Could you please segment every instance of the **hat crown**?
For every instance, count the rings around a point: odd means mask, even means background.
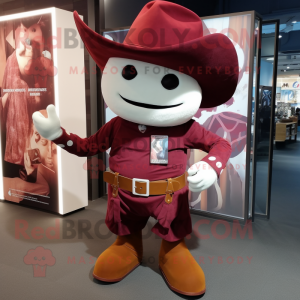
[[[193,12],[186,8],[170,2],[162,1],[152,1],[146,4],[133,23],[125,39],[124,44],[150,48],[160,48],[182,44],[195,39],[199,38],[203,36],[203,26],[200,17]]]

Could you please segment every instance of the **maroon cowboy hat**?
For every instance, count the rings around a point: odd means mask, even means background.
[[[234,46],[228,37],[222,34],[210,34],[203,37],[203,27],[202,22],[198,15],[186,8],[170,2],[160,1],[152,1],[146,4],[133,23],[127,35],[123,44],[112,41],[93,31],[83,22],[76,11],[74,11],[74,19],[80,35],[88,51],[99,67],[103,71],[109,58],[114,57],[133,59],[169,68],[186,74],[196,79],[202,90],[202,98],[201,108],[208,108],[215,107],[224,103],[230,99],[234,93],[238,82],[238,75],[239,71],[237,55]]]

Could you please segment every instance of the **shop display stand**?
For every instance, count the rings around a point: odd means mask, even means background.
[[[50,93],[42,98],[39,110],[44,112],[48,104],[54,104],[56,108],[62,126],[82,137],[86,136],[85,74],[84,55],[84,49],[81,45],[77,29],[72,12],[52,7],[46,9],[31,11],[0,17],[0,25],[9,29],[16,21],[23,22],[34,18],[46,20],[45,48],[50,53],[51,59],[49,63],[55,71],[47,76],[45,83],[52,80],[44,89]],[[88,205],[88,188],[87,171],[93,172],[90,168],[90,162],[87,158],[71,155],[62,148],[73,145],[71,137],[67,145],[51,146],[51,163],[48,167],[41,163],[37,169],[39,182],[29,182],[20,177],[19,167],[20,163],[5,160],[5,155],[7,139],[6,130],[4,134],[0,133],[0,199],[23,205],[29,207],[63,215],[82,209]],[[45,146],[30,137],[24,137],[33,149],[43,149],[42,155],[46,162],[50,159],[46,154]],[[26,92],[33,88],[32,82],[23,80]],[[6,89],[10,98],[15,92],[12,85]],[[7,48],[12,48],[3,34],[1,41],[7,44]],[[74,43],[68,44],[71,31],[74,35]],[[0,71],[4,72],[5,68],[1,62]],[[32,96],[39,96],[46,91],[42,90],[38,94]],[[41,77],[34,75],[37,73],[29,73],[31,77]],[[19,82],[18,74],[13,74],[16,78]],[[23,119],[15,118],[17,123]],[[6,129],[6,123],[0,126]],[[32,106],[31,110],[35,111],[36,107]],[[28,121],[23,121],[26,124],[31,125]],[[52,142],[47,141],[47,146]],[[25,95],[22,99],[26,99]]]
[[[297,122],[293,122],[285,123],[278,122],[276,125],[275,141],[276,147],[280,145],[279,144],[282,146],[287,140],[290,141],[292,140],[295,141],[297,140]]]

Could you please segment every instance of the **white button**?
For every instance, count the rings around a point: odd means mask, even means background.
[[[68,146],[72,146],[73,145],[73,141],[69,140],[67,143]]]
[[[144,125],[138,125],[138,128],[141,133],[144,133],[147,129],[148,128]]]
[[[59,147],[64,148],[66,146],[62,144],[58,144]]]
[[[217,158],[212,156],[208,158],[210,161],[215,161],[216,159]]]
[[[222,163],[221,162],[217,162],[216,165],[219,169],[220,168],[222,167]]]

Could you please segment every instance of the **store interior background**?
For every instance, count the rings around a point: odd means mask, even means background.
[[[300,87],[292,87],[296,81],[300,82],[300,6],[298,0],[276,1],[238,1],[228,0],[208,1],[178,0],[173,2],[185,6],[201,16],[206,16],[238,12],[242,11],[255,10],[262,16],[264,21],[276,19],[280,21],[279,43],[276,98],[276,102],[286,103],[288,107],[288,116],[292,115],[300,105]],[[0,0],[0,16],[9,14],[45,8],[53,6],[66,10],[72,11],[77,10],[83,17],[88,26],[99,32],[116,28],[128,27],[148,0],[63,0],[48,0],[44,1],[30,0],[23,1],[17,0]],[[91,70],[96,67],[85,48],[85,71],[87,127],[87,136],[95,133],[105,122],[105,116],[103,110],[103,101],[100,88],[101,74],[98,68],[97,74],[92,74]],[[261,55],[260,86],[272,88],[273,84],[272,80],[274,56],[273,49],[275,30],[275,25],[263,25],[262,30],[262,42],[264,46]],[[290,162],[298,163],[297,154],[298,142],[294,143],[290,142],[278,143],[278,146],[284,143],[284,147],[277,147],[274,142],[273,173],[273,181],[285,174],[280,185],[285,190],[283,185],[287,175],[293,172],[288,166]],[[265,211],[266,201],[268,164],[266,158],[269,154],[269,146],[266,139],[260,142],[258,152],[257,185],[256,194],[261,196],[261,204],[259,198],[255,207],[257,213]],[[89,178],[89,200],[96,199],[105,194],[105,186],[100,175],[98,180]],[[286,183],[287,189],[291,194],[290,199],[294,199],[293,195],[297,186],[287,179]],[[276,210],[276,192],[273,192],[277,185],[273,183],[271,192],[272,198],[272,209]],[[277,164],[283,155],[286,161],[277,171]],[[287,207],[293,212],[297,203],[291,203]],[[268,123],[270,115],[266,115],[268,119],[263,121]],[[277,121],[277,107],[274,114]],[[99,158],[105,160],[100,153]],[[98,12],[104,10],[104,15]],[[296,174],[291,178],[298,178]],[[300,131],[300,119],[298,129]]]
[[[262,282],[258,281],[256,274],[266,274],[268,290],[264,298],[271,299],[271,292],[274,299],[281,299],[278,293],[284,294],[284,289],[280,290],[271,282],[278,282],[280,270],[286,274],[291,274],[284,283],[287,290],[294,294],[287,297],[291,299],[296,299],[296,289],[300,283],[296,275],[296,267],[299,257],[295,249],[299,249],[299,235],[300,221],[299,217],[300,203],[299,199],[300,189],[299,179],[300,167],[300,137],[295,141],[287,141],[283,147],[274,147],[273,161],[270,220],[261,219],[255,220],[254,234],[262,241],[263,245],[257,245],[251,241],[237,241],[244,244],[242,252],[232,252],[232,240],[225,240],[222,246],[226,255],[254,253],[264,259],[262,264],[257,264],[251,272],[246,274],[256,285],[256,290],[250,289],[250,285],[244,282],[239,270],[232,266],[231,275],[226,278],[217,278],[219,269],[211,276],[210,281],[221,282],[221,288],[213,293],[212,298],[205,299],[220,299],[227,294],[226,290],[232,290],[239,286],[239,290],[235,292],[235,298],[256,299],[255,294],[265,288]],[[185,6],[201,16],[206,16],[254,10],[261,14],[264,20],[280,19],[280,31],[276,94],[278,94],[278,102],[289,103],[291,107],[300,107],[300,88],[292,88],[293,83],[300,80],[300,2],[296,0],[275,1],[271,0],[236,1],[232,0],[197,1],[192,0],[177,0],[172,2]],[[148,0],[101,0],[97,1],[81,0],[47,0],[43,1],[33,0],[0,0],[0,16],[50,7],[55,7],[70,11],[77,10],[83,17],[88,26],[99,32],[105,29],[130,26],[136,16]],[[100,71],[95,75],[89,72],[95,65],[85,49],[86,83],[87,136],[93,134],[105,121],[103,110],[103,98],[100,102],[101,93],[98,87],[101,79]],[[122,291],[126,284],[140,290],[132,282],[140,282],[141,289],[144,285],[140,280],[145,274],[140,271],[131,275],[131,279],[127,280],[116,288],[102,287],[107,299],[112,299],[107,295],[112,295],[116,298],[123,297]],[[272,75],[273,70],[272,55],[262,54],[260,86],[273,86]],[[82,247],[82,240],[78,240],[78,255],[85,250],[85,246],[92,250],[91,255],[96,256],[114,240],[110,239],[100,246],[96,242],[87,240]],[[105,187],[99,175],[99,180],[89,178],[89,199],[94,199],[103,194]],[[104,204],[98,205],[95,200],[90,206],[93,211],[92,216],[84,212],[74,218],[96,219],[103,216]],[[257,169],[265,180],[268,167],[263,152]],[[20,207],[16,207],[14,213],[21,214],[26,210],[23,216],[29,218],[34,217],[35,211]],[[263,30],[263,39],[274,38],[275,31],[273,27],[265,26]],[[264,196],[267,192],[266,181],[260,181],[255,192]],[[203,252],[210,253],[214,247],[221,246],[201,243]],[[70,295],[76,296],[85,294],[71,288],[65,298],[70,300]],[[146,254],[151,252],[158,242],[148,240]],[[148,279],[161,289],[159,281],[151,274],[147,273]],[[39,222],[50,222],[46,213],[41,213]],[[86,293],[95,293],[95,300],[98,291],[94,291],[92,286],[86,286]],[[292,257],[294,263],[283,264],[285,257]],[[265,200],[261,204],[257,203],[257,210],[265,210]],[[99,9],[105,8],[105,18],[100,18]],[[195,251],[197,245],[190,241],[189,245]],[[174,299],[174,295],[170,292],[165,299]],[[288,83],[290,87],[283,87],[283,83]],[[74,274],[73,279],[81,286]],[[268,271],[265,267],[264,263],[269,264]],[[281,245],[283,240],[287,241],[285,245]],[[151,289],[148,293],[157,293]],[[7,233],[14,234],[10,229]],[[234,277],[234,284],[230,283]],[[132,298],[134,294],[127,294]],[[291,100],[290,93],[294,95]],[[73,247],[72,243],[66,245]],[[262,299],[262,294],[257,294]],[[262,147],[267,153],[266,147]],[[57,297],[63,296],[58,293]]]
[[[292,84],[300,78],[300,8],[299,1],[295,0],[279,1],[239,1],[227,0],[209,1],[178,0],[174,1],[170,1],[184,6],[192,10],[200,16],[207,16],[230,13],[253,10],[257,11],[265,20],[280,19],[280,31],[277,78],[277,97],[284,102],[289,102],[289,108],[295,108],[300,107],[300,94],[297,90],[292,88]],[[128,27],[134,20],[136,16],[148,0],[130,0],[126,1],[120,0],[52,0],[41,1],[33,0],[0,0],[0,15],[4,15],[50,7],[54,6],[65,10],[72,11],[77,10],[83,17],[88,26],[98,32],[113,28]],[[86,89],[87,135],[91,135],[106,122],[103,110],[103,101],[100,88],[101,75],[98,68],[97,74],[93,74],[89,71],[95,69],[95,63],[90,58],[85,48],[86,81],[85,79]],[[261,68],[260,76],[261,80],[260,85],[272,87],[272,79],[273,66],[272,61],[275,57],[268,53],[268,47],[264,47],[266,53],[262,53]],[[105,186],[101,179],[97,180],[89,178],[89,199],[95,199],[105,194]],[[275,27],[272,25],[267,25],[263,27],[263,41],[271,40],[270,46],[274,37]],[[289,83],[289,88],[282,87],[284,83]],[[276,153],[278,152],[275,147],[274,158],[276,164]],[[286,145],[286,149],[281,151],[287,151],[288,147],[292,147],[292,145]],[[99,158],[105,160],[104,156],[99,154]],[[105,10],[104,14],[99,13],[100,10]],[[287,172],[286,168],[281,172]],[[291,94],[294,95],[291,101]],[[262,188],[266,183],[262,183]],[[276,204],[272,202],[272,207]],[[281,48],[281,43],[284,44]]]
[[[201,16],[206,16],[254,10],[262,16],[264,20],[280,19],[280,30],[277,77],[276,101],[288,103],[289,114],[293,113],[298,106],[300,109],[300,88],[292,88],[293,83],[300,80],[300,8],[299,1],[294,0],[280,1],[238,1],[228,0],[208,1],[178,0],[173,2],[185,6]],[[148,0],[69,0],[49,0],[45,1],[29,0],[24,1],[16,0],[0,0],[0,15],[11,14],[54,6],[66,10],[72,11],[76,10],[83,16],[86,23],[97,32],[117,28],[128,27],[134,20],[136,16]],[[100,88],[101,75],[99,69],[96,75],[89,72],[96,66],[85,49],[86,81],[87,136],[95,133],[105,122],[105,116],[103,110],[103,101]],[[262,29],[262,37],[264,45],[261,55],[260,85],[266,87],[273,87],[272,77],[274,53],[271,52],[274,39],[275,25],[265,25]],[[261,180],[257,180],[256,194],[261,195],[262,200],[261,204],[257,201],[255,209],[258,213],[265,210],[265,205],[267,178],[266,174],[268,166],[264,159],[268,156],[269,147],[265,140],[265,145],[261,144],[260,151],[262,161],[257,160],[260,167],[257,174],[261,174]],[[105,194],[105,186],[99,175],[100,180],[89,178],[89,200],[96,199]],[[274,147],[274,170],[272,174],[276,181],[276,155],[289,153],[289,147],[297,147],[297,143],[285,143],[285,148]],[[283,166],[281,173],[290,173],[289,169]],[[290,155],[285,158],[289,161],[298,161]],[[276,208],[276,202],[272,197],[272,209]],[[276,195],[273,191],[275,186],[273,183],[271,194]],[[102,154],[98,157],[106,161]],[[288,82],[289,87],[282,87]],[[288,186],[296,186],[288,182]],[[289,205],[293,212],[293,204]],[[98,12],[104,10],[104,15]],[[288,190],[293,192],[293,188]]]
[[[270,129],[270,123],[271,111],[264,108],[261,102],[258,116],[262,134],[257,146],[257,155],[256,202],[255,211],[258,215],[265,212],[266,208],[265,200],[267,192],[266,187],[267,183],[266,181],[269,165],[267,158],[272,151],[273,159],[271,198],[270,199],[271,204],[270,218],[279,209],[280,211],[282,199],[277,198],[277,187],[275,182],[278,182],[280,188],[291,192],[285,203],[290,212],[297,208],[298,204],[294,196],[296,183],[292,184],[291,179],[289,175],[294,174],[296,177],[297,169],[293,170],[292,160],[296,163],[298,154],[299,142],[298,136],[300,121],[299,117],[300,103],[300,46],[299,42],[300,32],[300,13],[294,10],[293,12],[288,11],[274,12],[271,14],[264,16],[264,20],[279,20],[278,49],[278,62],[276,82],[273,82],[274,45],[275,29],[274,24],[267,24],[262,26],[262,43],[261,58],[260,81],[260,89],[271,90],[274,84],[276,84],[276,92],[273,140],[273,149],[270,149],[269,140],[271,134]],[[293,116],[293,124],[286,126],[280,122],[281,117],[286,118]],[[286,132],[286,136],[280,137],[280,131],[283,127]],[[262,93],[259,98],[263,98]]]

